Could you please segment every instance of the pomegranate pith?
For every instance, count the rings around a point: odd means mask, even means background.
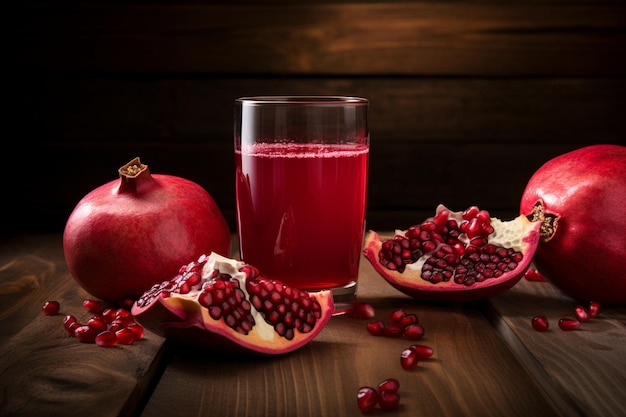
[[[384,237],[370,230],[365,239],[364,255],[379,274],[397,289],[416,298],[431,301],[458,302],[471,302],[496,295],[510,288],[520,280],[529,266],[538,243],[540,222],[532,222],[523,215],[507,222],[491,217],[488,212],[473,206],[462,212],[453,212],[440,204],[434,216],[403,231],[396,231],[394,236]]]

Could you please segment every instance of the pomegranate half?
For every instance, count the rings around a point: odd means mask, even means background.
[[[179,273],[171,280],[156,284],[136,301],[131,310],[137,321],[154,332],[174,341],[218,351],[234,351],[261,354],[281,354],[293,351],[305,345],[317,336],[330,319],[334,311],[334,304],[331,292],[326,290],[311,293],[293,288],[259,274],[256,268],[243,262],[212,253],[208,256],[202,255],[196,260],[182,267]]]
[[[106,301],[117,302],[125,298],[136,298],[153,285],[173,276],[188,259],[213,251],[226,255],[230,252],[231,233],[221,211],[209,194],[199,185],[186,179],[169,175],[151,174],[147,166],[136,158],[119,169],[119,179],[107,183],[91,191],[80,200],[68,218],[63,235],[63,245],[66,262],[72,276],[91,295]]]
[[[532,175],[523,193],[520,206],[520,213],[542,222],[541,239],[534,261],[540,273],[564,293],[577,300],[588,302],[594,300],[606,305],[626,305],[626,146],[603,144],[584,147],[558,156],[548,161]]]
[[[540,222],[530,222],[525,216],[519,216],[513,220],[506,222],[491,217],[488,212],[473,206],[462,212],[454,212],[439,204],[434,216],[406,230],[396,231],[394,236],[382,237],[372,230],[367,233],[364,246],[364,255],[380,275],[397,289],[415,298],[427,301],[462,303],[475,301],[494,296],[512,287],[520,280],[530,264],[538,243]]]

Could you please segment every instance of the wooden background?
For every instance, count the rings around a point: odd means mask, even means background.
[[[515,216],[526,181],[542,163],[563,152],[594,143],[625,143],[626,51],[626,1],[509,0],[491,1],[232,1],[125,1],[17,2],[5,12],[8,45],[4,64],[7,68],[1,172],[3,183],[1,235],[27,231],[60,232],[77,201],[94,187],[117,178],[117,169],[137,155],[155,172],[186,177],[204,186],[218,203],[235,232],[234,165],[232,155],[233,100],[239,96],[263,94],[323,94],[363,96],[370,99],[371,149],[368,226],[380,230],[403,228],[422,220],[440,201],[457,210],[475,203],[501,217]]]

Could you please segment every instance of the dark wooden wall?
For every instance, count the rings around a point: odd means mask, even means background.
[[[117,168],[138,155],[153,171],[186,177],[204,186],[221,207],[234,232],[233,100],[239,96],[263,94],[322,94],[363,96],[370,99],[371,152],[368,226],[377,229],[403,228],[421,220],[441,201],[458,210],[475,203],[501,217],[514,216],[527,179],[544,162],[561,153],[593,143],[626,143],[626,2],[582,0],[416,1],[190,1],[105,1],[18,3],[5,13],[8,29],[4,63],[7,68],[1,172],[3,177],[1,234],[25,231],[61,231],[72,208],[90,190],[117,177]]]

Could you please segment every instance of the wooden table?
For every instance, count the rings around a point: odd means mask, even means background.
[[[72,280],[64,261],[60,234],[6,237],[0,243],[0,416],[140,416],[145,417],[190,416],[362,416],[356,405],[356,392],[362,385],[373,385],[390,376],[400,380],[401,407],[395,412],[376,411],[373,415],[406,416],[599,416],[626,416],[626,307],[605,307],[599,317],[571,332],[560,331],[556,325],[560,317],[571,316],[575,302],[561,295],[549,283],[522,281],[507,293],[485,302],[468,305],[431,305],[418,302],[394,290],[364,261],[361,266],[359,298],[374,305],[377,318],[385,319],[397,307],[417,314],[426,331],[421,343],[431,346],[436,354],[412,371],[404,371],[399,364],[400,353],[411,341],[369,336],[365,321],[348,316],[335,316],[314,341],[298,351],[283,356],[258,358],[233,357],[174,346],[152,333],[133,345],[103,348],[68,337],[61,323],[64,314],[83,314],[82,300],[90,297]],[[548,333],[538,333],[529,326],[532,315],[545,314],[553,325]],[[44,300],[58,299],[63,307],[60,316],[46,316],[40,311]]]

